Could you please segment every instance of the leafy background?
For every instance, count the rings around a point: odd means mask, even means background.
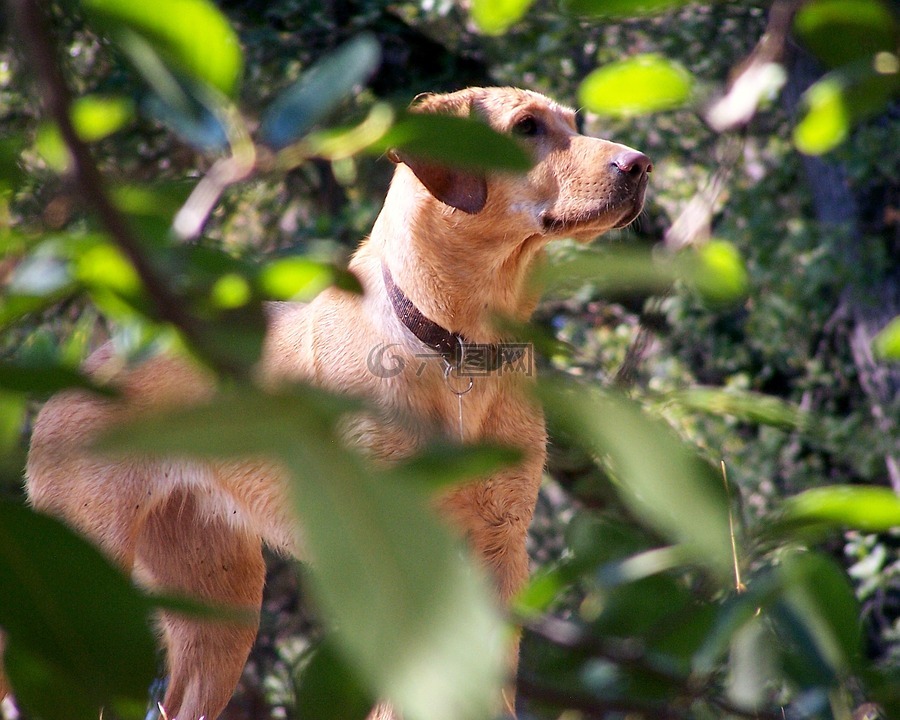
[[[637,223],[587,251],[563,243],[552,249],[547,294],[528,333],[541,347],[542,393],[553,433],[551,459],[530,541],[535,577],[511,613],[525,632],[518,693],[522,717],[557,717],[565,710],[601,718],[867,718],[900,716],[898,664],[900,601],[897,324],[900,305],[896,14],[878,0],[754,3],[597,0],[450,3],[193,1],[45,3],[53,45],[42,48],[33,3],[11,0],[1,20],[6,41],[0,56],[0,268],[4,291],[0,308],[0,440],[4,449],[0,495],[0,626],[7,632],[7,665],[23,717],[95,717],[98,705],[123,717],[142,716],[154,661],[146,617],[153,606],[205,612],[182,600],[139,595],[88,546],[59,526],[22,509],[21,475],[30,421],[38,402],[57,388],[93,385],[77,373],[78,362],[108,336],[133,360],[159,347],[192,352],[244,388],[206,409],[123,431],[119,447],[231,452],[241,430],[214,426],[211,416],[305,429],[313,439],[332,432],[333,400],[305,392],[272,398],[245,385],[246,370],[259,348],[261,298],[307,298],[330,283],[354,285],[341,268],[378,213],[391,170],[382,153],[397,142],[465,164],[474,160],[438,146],[436,130],[401,114],[416,93],[479,84],[527,85],[580,108],[585,131],[641,148],[655,161],[648,207]],[[326,526],[321,533],[321,573],[272,557],[260,637],[226,717],[362,717],[369,698],[391,691],[414,717],[486,717],[495,690],[496,655],[482,645],[460,661],[447,637],[428,638],[435,650],[420,672],[444,675],[440,696],[420,697],[383,657],[421,639],[385,602],[351,606],[333,595],[334,588],[356,580]],[[448,456],[436,449],[398,477],[369,478],[353,454],[323,454],[314,439],[294,447],[265,447],[297,466],[297,498],[317,501],[315,466],[366,498],[380,533],[404,516],[414,539],[429,538],[420,561],[470,579],[438,526],[420,527],[420,497],[405,498],[410,476],[428,488],[439,466],[447,483],[504,461],[477,449],[447,472]],[[449,626],[472,632],[493,621],[478,578],[441,589],[456,610]],[[415,612],[428,612],[432,577],[414,557],[397,554],[410,579],[405,591]],[[69,154],[73,135],[88,143],[112,213],[126,224],[111,227],[91,180]],[[72,93],[71,132],[43,107],[55,68]],[[516,165],[514,149],[492,154],[473,128],[458,128],[482,163]],[[367,558],[375,598],[391,558]],[[317,513],[301,502],[299,516],[314,523]],[[367,622],[385,630],[364,638]]]

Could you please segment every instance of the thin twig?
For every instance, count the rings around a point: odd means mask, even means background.
[[[740,564],[737,549],[733,508],[730,488],[725,461],[721,459],[720,463],[722,474],[723,482],[728,502],[729,531],[731,543],[731,548],[735,581],[735,588],[737,593],[743,593],[747,589],[741,579]]]

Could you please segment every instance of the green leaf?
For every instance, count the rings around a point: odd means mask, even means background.
[[[14,686],[22,682],[24,703],[35,702],[34,710],[47,720],[66,720],[91,705],[94,718],[100,706],[107,706],[123,717],[142,718],[148,686],[156,671],[156,644],[150,621],[151,603],[116,569],[98,551],[58,521],[0,499],[0,624],[8,635],[12,657],[9,670]]]
[[[20,156],[25,144],[24,138],[20,135],[10,134],[0,139],[0,200],[6,195],[15,191],[26,177],[24,170],[20,165]],[[3,248],[3,243],[6,239],[4,236],[8,229],[0,224],[0,253]]]
[[[810,418],[799,407],[771,395],[730,389],[696,387],[686,390],[672,393],[665,396],[670,400],[689,409],[716,415],[732,416],[744,421],[786,429],[803,429],[809,426]]]
[[[896,53],[898,42],[898,25],[889,7],[879,0],[815,0],[803,4],[797,12],[794,21],[794,29],[800,39],[818,58],[832,67],[836,67],[873,56],[880,52]]]
[[[121,452],[158,452],[166,455],[220,457],[277,457],[290,472],[295,511],[302,527],[303,543],[312,558],[313,587],[319,606],[334,626],[339,647],[374,697],[390,697],[409,719],[449,720],[485,717],[493,708],[504,667],[500,628],[484,578],[466,559],[429,510],[427,496],[415,490],[416,483],[376,470],[355,453],[343,449],[334,427],[342,413],[356,404],[306,387],[272,396],[245,388],[219,397],[207,405],[183,409],[116,429],[103,445]]]
[[[621,18],[651,14],[669,11],[688,4],[689,0],[564,0],[563,6],[566,11],[573,14],[615,18]]]
[[[380,47],[375,37],[369,34],[361,34],[321,59],[276,99],[264,114],[259,133],[260,139],[275,150],[283,148],[299,139],[317,123],[323,120],[359,85],[365,82],[374,71],[380,60]]]
[[[0,455],[15,453],[21,440],[22,431],[27,419],[26,410],[27,412],[26,399],[19,393],[9,393],[1,378],[0,380]],[[2,377],[3,366],[0,364],[0,377]]]
[[[82,0],[83,6],[96,21],[115,35],[122,30],[129,30],[139,35],[173,66],[193,79],[210,86],[229,97],[235,95],[242,70],[243,58],[237,35],[227,20],[211,1],[205,0],[155,0],[151,4],[132,0]]]
[[[585,78],[579,89],[579,101],[587,109],[598,114],[625,117],[650,113],[679,107],[689,99],[692,89],[693,79],[690,73],[677,63],[655,54],[644,54],[608,64],[594,71]]]
[[[834,485],[809,490],[787,499],[782,506],[783,516],[780,524],[783,530],[789,530],[793,527],[814,526],[831,529],[855,529],[867,532],[883,532],[900,526],[900,497],[888,488],[869,486],[851,486]]]
[[[655,252],[648,249],[600,246],[578,246],[565,254],[553,257],[539,269],[536,275],[536,282],[550,291],[574,290],[588,283],[601,294],[632,293],[658,294],[669,290],[676,281],[682,280],[695,289],[709,302],[717,304],[733,302],[746,294],[748,278],[743,262],[733,245],[723,240],[714,240],[699,248],[689,248],[675,254]]]
[[[441,114],[412,114],[404,115],[371,149],[381,153],[393,148],[430,161],[467,170],[525,172],[532,166],[532,160],[522,146],[511,137],[494,131],[484,123],[477,120]]]
[[[65,668],[59,668],[42,656],[33,652],[29,646],[20,642],[16,636],[10,635],[7,639],[3,659],[6,672],[14,690],[17,702],[39,717],[49,720],[96,720],[102,705],[101,701],[91,696],[92,692],[86,692],[79,679],[72,678]],[[140,716],[135,712],[134,717]]]
[[[71,283],[66,283],[44,294],[12,293],[5,297],[0,297],[0,330],[20,320],[27,315],[40,312],[72,294],[76,291],[76,286]]]
[[[791,680],[800,685],[809,688],[815,693],[823,694],[826,687],[833,686],[836,680],[835,668],[823,653],[823,649],[807,619],[792,603],[781,601],[773,604],[768,614],[774,624],[785,675]],[[821,697],[818,701],[817,713],[808,716],[817,717],[827,706]]]
[[[652,640],[658,629],[671,625],[675,616],[679,615],[691,602],[690,592],[674,575],[654,574],[602,590],[601,612],[593,622],[593,627],[600,635],[636,638]]]
[[[80,138],[87,142],[94,142],[104,138],[119,130],[134,118],[134,104],[130,98],[115,96],[86,95],[76,99],[72,104],[71,111],[73,125]]]
[[[730,596],[719,608],[712,629],[707,633],[702,645],[693,657],[692,666],[695,673],[705,675],[715,671],[742,629],[752,622],[763,613],[767,613],[769,608],[779,597],[781,590],[781,579],[772,572],[758,573],[745,592]]]
[[[889,322],[887,326],[880,331],[873,341],[873,350],[875,355],[879,358],[887,360],[900,360],[900,315]]]
[[[21,365],[0,361],[0,390],[20,393],[32,393],[43,396],[48,396],[55,392],[70,388],[76,388],[85,389],[105,395],[111,395],[111,390],[98,385],[77,370],[68,366],[48,364],[36,365]]]
[[[440,489],[448,486],[486,477],[499,470],[512,465],[521,460],[521,452],[516,449],[493,445],[471,445],[462,446],[446,443],[432,443],[411,460],[400,465],[393,472],[399,477],[408,477],[412,482],[431,489]]]
[[[82,140],[89,143],[98,141],[118,131],[134,118],[134,103],[128,98],[115,96],[85,95],[74,100],[70,110],[71,121],[76,132]],[[35,139],[35,148],[48,165],[59,173],[68,167],[70,160],[68,151],[55,123],[47,122],[39,126]]]
[[[260,290],[266,297],[278,300],[288,300],[306,302],[312,299],[328,286],[336,285],[342,289],[357,292],[362,291],[358,279],[351,273],[332,264],[301,256],[277,259],[267,263],[260,271],[257,280]]]
[[[634,403],[590,386],[558,382],[543,382],[539,389],[552,426],[564,430],[567,435],[600,458],[606,458],[613,473],[617,492],[632,512],[666,537],[683,546],[690,557],[724,577],[728,576],[731,565],[728,501],[721,480],[711,467],[679,440],[668,426],[643,414]]]
[[[501,35],[522,18],[532,4],[534,0],[473,0],[471,8],[471,15],[474,22],[483,33],[490,35]]]
[[[731,638],[726,686],[729,698],[740,707],[762,709],[765,705],[773,685],[778,680],[780,668],[777,667],[777,645],[769,623],[763,617],[752,617],[749,621],[740,627]]]
[[[748,273],[741,257],[734,245],[724,240],[711,240],[696,249],[694,256],[682,255],[681,258],[693,258],[696,262],[690,273],[690,281],[707,301],[717,303],[729,303],[746,296],[749,283]]]
[[[301,164],[310,157],[317,157],[334,161],[347,159],[358,153],[366,150],[379,141],[392,126],[395,115],[393,108],[386,102],[377,102],[371,108],[365,119],[355,125],[322,129],[310,132],[301,143],[279,153],[277,167],[288,170]]]
[[[830,558],[822,554],[813,552],[789,553],[783,560],[779,570],[783,576],[786,597],[806,623],[822,655],[837,672],[856,671],[861,670],[862,650],[862,634],[860,624],[860,610],[851,584],[843,570]]]
[[[374,704],[372,696],[367,693],[354,671],[346,662],[332,642],[326,639],[316,650],[312,658],[299,677],[299,686],[297,696],[297,717],[319,720],[365,720]]]
[[[89,247],[85,247],[73,256],[73,275],[78,281],[91,288],[103,288],[122,296],[137,296],[141,290],[140,278],[130,262],[116,245],[108,242],[99,242]]]
[[[829,152],[845,141],[854,123],[876,114],[886,107],[889,100],[900,92],[900,62],[895,55],[887,55],[892,60],[884,63],[884,72],[868,63],[844,67],[830,73],[815,83],[804,93],[802,100],[804,114],[794,129],[793,140],[797,149],[806,154],[819,155]]]
[[[536,282],[549,292],[557,293],[573,291],[588,283],[601,294],[622,293],[644,293],[653,294],[668,291],[679,276],[676,266],[659,255],[645,249],[626,247],[597,246],[577,246],[565,255],[553,256],[537,270]]]
[[[182,92],[163,95],[158,93],[150,94],[144,101],[142,106],[145,113],[163,125],[189,145],[202,152],[216,152],[224,150],[229,144],[228,132],[220,116],[221,112],[216,112],[215,103],[197,91],[197,87],[179,81],[177,85]]]

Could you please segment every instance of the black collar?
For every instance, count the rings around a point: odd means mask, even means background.
[[[442,358],[448,366],[454,368],[458,374],[471,376],[488,374],[501,368],[507,363],[514,363],[521,360],[526,351],[523,344],[484,344],[472,343],[459,333],[450,331],[424,315],[395,282],[386,264],[382,261],[382,273],[385,286],[395,314],[407,329],[428,348]]]
[[[458,333],[449,331],[423,314],[396,284],[386,264],[382,262],[382,272],[385,285],[388,295],[395,313],[400,320],[422,343],[445,359],[449,364],[456,364],[460,359],[463,348],[468,342]]]

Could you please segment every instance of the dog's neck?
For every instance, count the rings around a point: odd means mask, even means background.
[[[435,199],[403,169],[399,168],[392,184],[383,210],[376,221],[372,236],[379,239],[379,246],[368,243],[358,252],[360,262],[367,255],[372,262],[370,282],[383,285],[381,262],[387,267],[395,283],[419,312],[439,326],[472,342],[489,343],[502,340],[492,325],[498,316],[525,321],[533,311],[537,298],[528,288],[528,273],[544,244],[538,239],[523,238],[517,243],[506,234],[500,234],[488,217],[466,214],[448,207]]]

